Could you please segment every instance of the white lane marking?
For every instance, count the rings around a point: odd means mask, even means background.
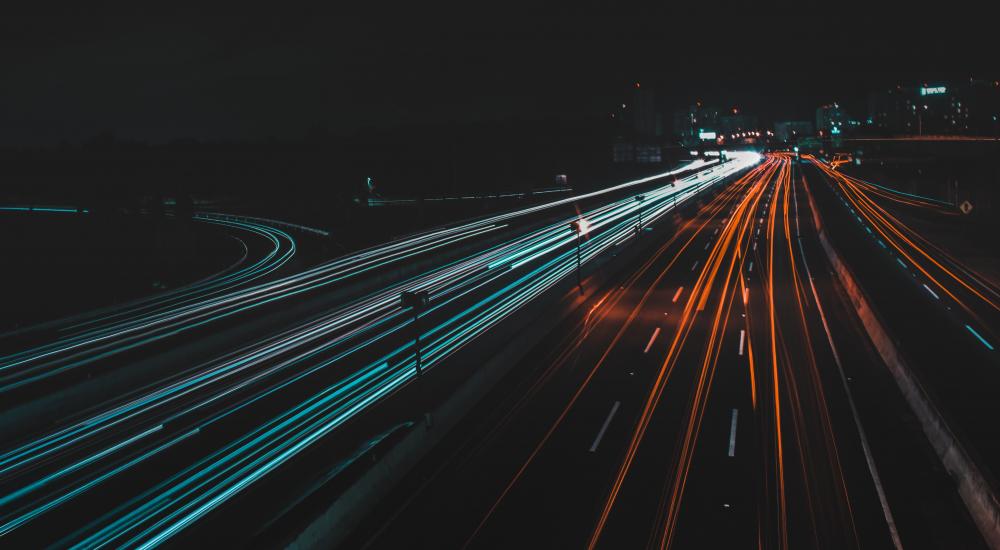
[[[660,331],[660,327],[657,327],[652,334],[643,352],[644,354],[648,352],[653,344]]]
[[[749,265],[748,272],[752,272],[753,265],[753,261],[751,260]]]
[[[595,452],[607,429],[612,419],[620,406],[620,401],[616,401],[611,409],[609,414],[602,426],[589,450],[591,453]]]
[[[741,328],[740,332],[739,353],[741,357],[744,353],[745,337],[745,330]]]
[[[673,297],[672,302],[676,303],[682,292],[684,287],[682,286],[677,289],[677,290],[674,296]]]
[[[799,221],[798,204],[796,186],[792,182],[793,198],[794,211],[796,230],[796,237],[801,237],[800,230]]]
[[[799,249],[809,282],[811,291],[829,344],[834,361],[837,366],[842,383],[862,447],[866,462],[875,487],[891,538],[896,550],[904,550],[887,499],[859,414],[855,405],[848,381],[830,331],[811,273],[801,240],[798,240]]]
[[[923,287],[936,299],[940,299],[938,295],[930,288],[925,284],[923,284]]]
[[[965,327],[969,331],[986,347],[991,351],[994,351],[994,346],[991,344],[984,338],[973,328],[970,325],[966,324]]]
[[[697,267],[699,263],[699,260],[696,260],[692,266],[691,271],[694,271]]]
[[[716,228],[713,234],[713,235],[717,235],[719,231],[719,228]]]
[[[736,436],[738,413],[738,409],[732,409],[731,422],[730,439],[729,437],[728,457],[734,457],[735,455]]]
[[[753,246],[753,250],[756,251],[758,243],[755,241]]]
[[[704,250],[708,250],[709,246],[711,245],[711,241],[707,242],[704,248]]]

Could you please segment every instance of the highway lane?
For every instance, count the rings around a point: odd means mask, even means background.
[[[607,476],[627,437],[627,429],[641,410],[643,393],[651,386],[662,356],[681,319],[692,288],[702,273],[695,263],[705,264],[706,244],[717,238],[721,218],[748,184],[746,180],[734,186],[654,255],[652,261],[604,300],[596,300],[587,325],[565,337],[567,345],[554,348],[551,356],[541,356],[529,367],[543,373],[537,385],[533,380],[513,392],[514,407],[497,425],[472,430],[490,434],[484,441],[472,443],[444,464],[434,485],[441,493],[429,491],[396,517],[391,530],[381,531],[375,547],[391,547],[409,537],[427,546],[459,547],[493,505],[497,504],[475,538],[483,546],[524,544],[570,546],[585,545],[596,504],[602,500]],[[433,510],[448,522],[449,529],[418,528],[415,523],[428,524],[435,519],[417,513],[421,510]],[[515,471],[524,468],[503,499],[496,501]],[[630,542],[644,541],[649,530],[643,530]],[[652,513],[635,507],[638,514]]]
[[[15,351],[8,356],[16,359],[32,346],[26,344],[34,340],[74,339],[85,332],[106,330],[120,323],[133,322],[147,315],[159,313],[236,289],[275,272],[290,261],[295,253],[295,240],[281,230],[259,223],[212,219],[195,215],[195,221],[222,228],[241,244],[243,255],[229,268],[173,290],[139,298],[126,303],[81,313],[64,319],[56,319],[8,333],[0,334],[3,349]],[[48,207],[39,211],[46,213],[78,213],[75,209]],[[25,210],[20,207],[3,207],[0,212],[35,212],[39,209]],[[13,349],[13,338],[16,338],[17,349]]]
[[[881,248],[892,255],[900,268],[912,273],[915,280],[926,292],[926,299],[945,304],[956,311],[955,322],[962,326],[970,340],[989,351],[995,351],[1000,338],[1000,290],[990,281],[904,222],[893,210],[925,210],[940,216],[959,216],[951,206],[935,200],[901,192],[888,187],[849,176],[838,171],[814,158],[809,161],[835,186],[843,204]],[[997,361],[996,354],[988,354],[992,361]]]
[[[1000,382],[996,355],[968,330],[967,325],[976,325],[976,318],[988,321],[992,306],[971,293],[963,291],[962,272],[949,268],[948,260],[914,238],[907,238],[930,256],[926,257],[884,224],[894,222],[887,216],[879,217],[855,205],[840,184],[840,178],[818,163],[811,163],[803,169],[830,236],[845,262],[852,270],[914,375],[980,469],[995,478],[1000,447],[995,423],[983,420],[997,416],[995,389]],[[927,208],[926,203],[889,206],[882,197],[882,206],[891,212],[897,208]],[[965,284],[977,289],[975,280],[964,279]],[[934,261],[949,269],[951,275],[936,266]],[[952,296],[963,302],[968,308],[962,307]],[[897,227],[905,237],[907,231]]]
[[[867,394],[858,413],[846,388],[852,371],[880,369],[847,309],[842,305],[815,247],[815,228],[797,214],[803,200],[788,157],[774,157],[716,211],[710,207],[701,215],[709,222],[702,230],[686,229],[695,239],[687,248],[671,243],[611,294],[616,300],[597,303],[589,324],[554,334],[524,369],[532,374],[485,405],[488,409],[463,429],[374,517],[347,545],[388,548],[411,542],[434,547],[587,546],[614,547],[878,547],[929,547],[928,510],[909,509],[907,500],[932,490],[943,513],[934,517],[947,540],[981,544],[931,457],[898,456],[907,449],[927,450],[918,430],[897,428],[893,445],[862,443],[862,430],[871,417],[872,397]],[[907,414],[891,381],[878,378],[878,402],[889,403],[878,412],[901,416]],[[880,436],[890,429],[878,418],[871,429]],[[878,465],[908,463],[906,467],[880,473]],[[842,358],[859,360],[842,376]]]
[[[301,453],[371,406],[412,382],[414,361],[407,314],[396,309],[400,290],[426,288],[436,297],[424,318],[425,366],[430,369],[573,270],[574,242],[564,219],[506,243],[367,296],[265,342],[189,370],[165,384],[144,389],[96,412],[74,419],[54,431],[30,439],[0,455],[3,521],[0,532],[14,539],[75,541],[87,545],[112,541],[155,545],[179,533]],[[633,238],[636,202],[629,197],[584,212],[592,228],[582,255],[586,262],[615,244]],[[753,164],[752,157],[717,170],[706,171],[647,192],[644,209],[652,223],[697,192]],[[107,501],[121,502],[122,508],[107,510]],[[95,519],[88,509],[108,512]]]
[[[600,190],[569,197],[448,227],[438,228],[344,256],[292,275],[228,292],[210,294],[199,300],[189,300],[96,327],[84,327],[83,331],[63,335],[51,342],[14,352],[0,358],[0,394],[7,394],[6,403],[16,401],[10,393],[43,381],[49,384],[66,376],[69,383],[79,381],[81,376],[92,376],[94,368],[107,369],[133,360],[135,351],[169,341],[176,341],[178,336],[278,302],[313,296],[367,278],[378,277],[425,258],[433,258],[455,249],[510,233],[509,224],[515,221],[529,230],[561,207],[601,203],[607,197],[681,174],[694,173],[682,179],[676,193],[660,190],[660,195],[682,200],[692,191],[709,182],[724,170],[700,160],[660,174],[627,182]],[[358,296],[341,296],[342,302]]]
[[[733,545],[758,540],[764,548],[803,548],[893,547],[887,527],[888,504],[882,511],[868,467],[849,414],[835,425],[832,401],[843,396],[835,358],[826,338],[811,281],[811,272],[800,243],[797,190],[792,187],[791,166],[787,160],[764,196],[760,210],[754,216],[753,242],[743,269],[750,299],[742,311],[729,313],[732,327],[726,336],[717,371],[718,394],[706,412],[705,439],[724,442],[733,429],[724,422],[727,412],[742,411],[750,435],[741,456],[733,447],[732,458],[709,445],[701,449],[686,480],[686,493],[701,496],[685,506],[670,542],[680,549],[699,542],[717,545]],[[734,380],[727,386],[740,388],[736,393],[724,384],[726,374]],[[733,524],[733,516],[743,521],[724,530],[716,527]],[[736,341],[746,340],[742,354]],[[732,490],[730,482],[745,489]]]

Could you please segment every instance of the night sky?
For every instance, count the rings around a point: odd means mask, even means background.
[[[225,139],[297,138],[316,125],[344,136],[366,127],[383,128],[417,123],[540,118],[583,119],[608,113],[632,81],[657,89],[667,110],[683,106],[698,98],[724,107],[733,104],[769,119],[808,118],[819,103],[837,100],[862,107],[865,92],[900,81],[996,75],[990,17],[953,8],[919,16],[921,8],[913,4],[895,14],[844,13],[818,8],[811,14],[776,11],[716,10],[696,14],[616,9],[549,11],[495,7],[494,13],[397,11],[387,5],[378,13],[339,13],[263,11],[224,14],[186,13],[146,15],[82,11],[5,17],[0,25],[0,62],[5,69],[0,95],[0,146],[79,142],[108,129],[121,138],[161,142],[174,138]]]

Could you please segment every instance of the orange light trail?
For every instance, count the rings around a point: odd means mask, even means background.
[[[640,312],[666,275],[688,247],[696,240],[708,224],[725,206],[734,197],[738,195],[761,169],[759,166],[740,178],[727,190],[713,199],[705,208],[706,216],[646,290],[623,324],[559,415],[513,476],[462,547],[467,547],[482,529],[531,464],[535,458],[567,416],[604,362],[638,316]],[[641,266],[617,292],[608,308],[609,312],[621,297],[661,258],[685,231],[695,226],[696,218],[688,221]],[[566,361],[582,340],[581,338],[572,349],[565,350],[553,364],[549,371],[553,372]],[[686,307],[689,309],[694,300],[689,299]]]
[[[740,277],[741,270],[735,270],[737,258],[735,242],[743,242],[749,235],[755,206],[759,203],[765,183],[775,171],[777,163],[770,159],[761,169],[750,174],[757,179],[737,205],[733,215],[728,218],[719,237],[712,248],[709,259],[700,273],[686,303],[671,345],[648,395],[617,474],[588,544],[589,549],[596,546],[626,477],[632,465],[656,408],[673,371],[680,351],[692,329],[699,310],[696,306],[702,301],[701,296],[713,283],[727,253],[730,257],[728,274],[713,322],[713,341],[720,332],[721,320],[725,305],[731,302],[736,286],[731,280],[734,272]],[[716,346],[710,345],[699,375],[696,401],[689,416],[681,458],[691,456],[699,427],[703,404],[706,399],[717,354]],[[678,470],[667,519],[668,531],[673,532],[669,526],[675,521],[688,469],[683,467]],[[668,545],[670,535],[665,535],[660,542]]]

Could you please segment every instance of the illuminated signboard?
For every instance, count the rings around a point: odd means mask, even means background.
[[[934,87],[924,87],[920,88],[920,94],[921,96],[946,94],[946,86],[936,86]]]
[[[715,140],[717,136],[716,132],[712,131],[699,130],[699,138],[703,140]]]

